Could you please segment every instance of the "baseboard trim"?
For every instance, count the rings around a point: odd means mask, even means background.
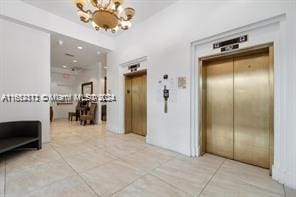
[[[118,134],[123,134],[125,133],[119,130],[121,129],[118,129],[118,128],[107,125],[106,127],[107,131],[112,132]]]

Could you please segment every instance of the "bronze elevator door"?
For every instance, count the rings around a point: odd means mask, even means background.
[[[260,53],[240,57],[221,60],[216,60],[212,62],[208,62],[206,66],[206,87],[207,91],[206,98],[206,127],[206,151],[214,154],[266,168],[269,168],[269,136],[271,91],[270,88],[269,57],[269,53]]]
[[[215,154],[232,159],[233,159],[233,58],[229,59],[218,61],[208,63],[206,68],[207,82],[207,100],[206,104],[207,114],[207,135],[206,133],[207,139],[206,148],[207,152]]]
[[[125,83],[125,127],[126,133],[133,133],[138,134],[144,136],[146,136],[147,120],[146,122],[147,116],[147,107],[146,96],[147,92],[146,83],[146,74],[139,74],[141,75],[130,76],[126,76]]]
[[[270,89],[269,66],[269,57],[268,53],[251,55],[234,59],[234,159],[267,168],[269,168],[269,137],[270,113],[271,115],[270,106],[270,96],[271,98]]]

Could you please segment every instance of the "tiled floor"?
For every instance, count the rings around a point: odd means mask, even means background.
[[[209,154],[199,158],[190,158],[153,146],[145,144],[145,138],[133,134],[125,135],[117,135],[106,131],[103,125],[81,127],[77,122],[58,121],[52,124],[52,142],[43,146],[41,151],[19,151],[7,154],[1,157],[0,168],[0,196],[13,197],[42,196],[69,197],[124,196],[131,197],[145,196],[150,197],[176,197],[180,196],[225,197],[267,197],[285,196],[285,191],[282,185],[272,181],[268,175],[268,171],[263,169],[218,157]],[[287,190],[291,195],[296,194],[291,190]]]

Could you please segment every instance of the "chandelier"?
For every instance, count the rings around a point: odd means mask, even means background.
[[[131,20],[135,14],[135,9],[128,7],[123,10],[122,5],[124,0],[88,0],[95,9],[94,11],[85,8],[86,6],[86,0],[74,0],[77,7],[79,9],[77,13],[80,18],[80,20],[86,23],[91,22],[94,28],[98,31],[102,29],[109,30],[113,33],[117,32],[120,28],[123,30],[128,30],[131,26]],[[122,15],[122,10],[124,12]]]

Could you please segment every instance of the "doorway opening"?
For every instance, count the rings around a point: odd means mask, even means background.
[[[132,133],[137,134],[143,136],[147,136],[147,74],[146,70],[145,70],[134,73],[125,74],[125,134]]]
[[[273,163],[274,130],[273,126],[274,119],[273,92],[273,45],[269,44],[248,48],[230,53],[200,58],[199,61],[199,67],[201,75],[200,86],[200,98],[199,100],[201,108],[199,112],[201,125],[200,134],[201,154],[208,153],[213,154],[265,168],[270,169]]]

